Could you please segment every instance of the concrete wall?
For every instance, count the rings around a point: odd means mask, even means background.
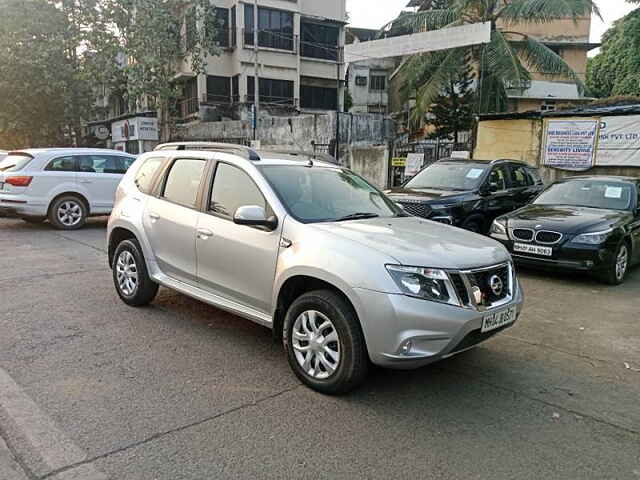
[[[388,175],[389,151],[386,146],[373,146],[371,147],[353,147],[350,152],[349,159],[350,168],[378,187],[383,189],[388,187]]]

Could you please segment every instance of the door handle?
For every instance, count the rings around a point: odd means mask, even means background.
[[[156,221],[160,219],[160,216],[158,214],[154,213],[149,213],[149,218],[150,216],[151,220],[155,222]]]
[[[89,180],[81,180],[80,183],[85,184],[90,184],[94,182],[90,180]]]
[[[197,235],[199,239],[205,240],[213,236],[213,232],[211,230],[205,229],[199,228],[201,229],[197,229]]]

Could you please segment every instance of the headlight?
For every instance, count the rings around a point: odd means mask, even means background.
[[[444,210],[449,209],[456,206],[455,202],[450,204],[429,204],[429,208],[430,207],[435,210]]]
[[[586,233],[578,235],[573,239],[573,243],[585,244],[594,245],[598,245],[604,243],[607,239],[609,235],[613,230],[613,229],[603,231],[590,233]]]
[[[460,306],[457,296],[447,273],[442,270],[419,267],[409,267],[397,265],[387,265],[386,267],[391,276],[402,292],[406,295],[432,301]]]
[[[490,236],[504,240],[508,240],[507,227],[507,220],[497,219],[493,221],[490,230]]]

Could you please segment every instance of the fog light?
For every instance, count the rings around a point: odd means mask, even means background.
[[[412,342],[413,341],[409,340],[402,345],[401,349],[402,353],[406,355],[409,354],[412,348]]]

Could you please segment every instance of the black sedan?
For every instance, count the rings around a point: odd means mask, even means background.
[[[386,192],[389,197],[404,208],[406,212],[412,215],[456,226],[479,233],[487,233],[491,223],[496,217],[526,205],[542,191],[544,187],[536,168],[523,163],[511,160],[496,160],[492,161],[447,159],[439,161],[424,169],[400,188],[396,188]]]
[[[592,272],[596,274],[607,283],[615,285],[622,283],[630,266],[640,261],[640,179],[625,177],[599,177],[573,177],[555,183],[547,189],[530,205],[496,219],[492,225],[490,235],[504,244],[509,249],[517,263],[535,267],[547,267]]]

